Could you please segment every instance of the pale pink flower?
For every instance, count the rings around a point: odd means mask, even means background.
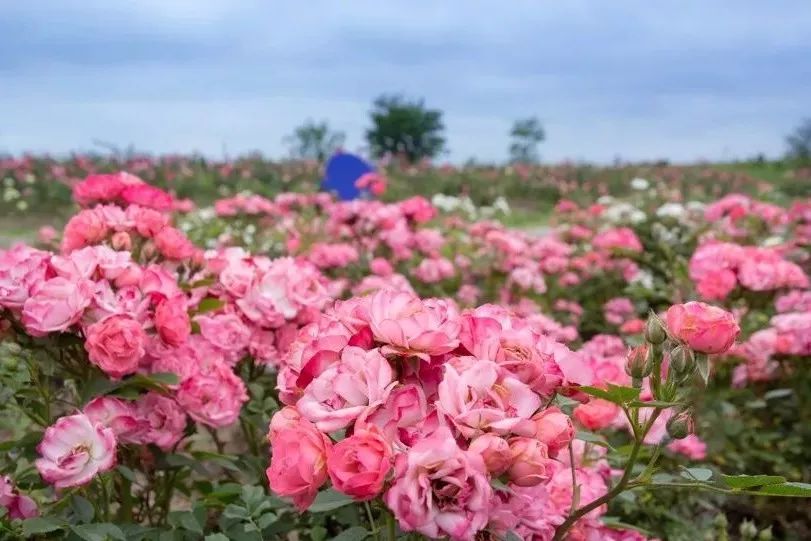
[[[450,304],[440,301],[423,301],[414,295],[402,292],[380,290],[368,298],[369,323],[376,340],[385,344],[381,350],[385,354],[398,354],[414,356],[426,360],[431,356],[450,352],[457,347],[460,324],[457,309]]]
[[[489,503],[492,493],[483,461],[478,454],[461,451],[447,428],[441,427],[431,436],[418,442],[407,452],[398,456],[395,465],[395,481],[384,497],[386,503],[397,519],[402,530],[407,532],[416,531],[433,538],[446,536],[455,541],[472,541],[477,533],[485,527],[488,521]]]
[[[208,426],[217,427],[222,427],[230,425],[238,418],[242,406],[249,398],[243,381],[230,370],[225,364],[217,363],[203,371],[197,372],[183,381],[178,389],[176,398],[178,402],[193,419]]]
[[[0,508],[5,508],[7,513],[7,517],[12,520],[19,519],[25,519],[35,517],[39,515],[39,513],[36,502],[28,496],[20,493],[9,476],[0,476]]]
[[[386,399],[393,386],[393,372],[389,363],[376,349],[367,351],[357,347],[348,346],[343,350],[339,361],[330,366],[308,384],[296,405],[302,416],[313,422],[322,432],[331,432],[346,427],[367,409],[381,405]]]
[[[249,342],[251,337],[251,331],[245,324],[238,315],[232,313],[230,314],[219,314],[212,316],[201,315],[196,317],[195,320],[200,326],[200,334],[215,346],[225,351],[234,352],[238,352],[247,348]]]
[[[84,485],[88,483],[99,473],[110,470],[116,463],[116,439],[112,429],[93,423],[84,413],[59,418],[55,424],[46,429],[42,440],[37,449],[41,457],[35,460],[35,466],[45,481],[60,489]]]
[[[30,334],[34,336],[44,336],[50,333],[64,331],[79,321],[93,299],[93,282],[81,279],[72,281],[62,277],[54,277],[42,283],[24,303],[22,311],[22,322]]]
[[[18,244],[7,250],[0,250],[0,306],[16,310],[22,307],[25,302],[36,288],[45,280],[48,270],[49,253],[35,249],[23,244]]]
[[[150,392],[141,396],[136,403],[136,410],[140,420],[143,431],[140,438],[142,442],[154,444],[165,450],[170,449],[182,438],[187,421],[187,416],[177,402],[171,398],[155,392]]]
[[[530,419],[541,406],[541,398],[526,385],[511,375],[501,375],[497,364],[491,361],[466,358],[444,364],[444,376],[438,388],[438,406],[441,411],[465,437],[470,438],[485,432],[491,432],[502,435],[511,434],[533,434],[534,426]]]
[[[675,453],[681,454],[692,460],[704,460],[707,455],[707,447],[706,443],[694,434],[689,434],[688,436],[682,439],[672,441],[667,447],[671,451]]]
[[[92,400],[83,408],[83,412],[93,424],[100,424],[111,429],[119,442],[130,443],[140,443],[140,437],[145,428],[140,418],[134,402],[110,396],[99,396]]]
[[[186,305],[186,297],[182,294],[161,300],[156,306],[154,315],[155,327],[162,341],[169,346],[178,346],[187,340],[191,332],[191,324]]]

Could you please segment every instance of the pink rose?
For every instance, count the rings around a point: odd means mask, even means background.
[[[71,217],[64,229],[61,247],[63,253],[68,253],[76,249],[93,244],[97,244],[104,240],[108,233],[108,227],[95,210],[91,209],[85,209]]]
[[[172,209],[173,205],[173,197],[159,188],[145,183],[139,183],[126,186],[120,193],[121,198],[128,204],[133,204],[161,211],[167,211]]]
[[[694,301],[683,304],[674,305],[669,308],[665,317],[668,329],[672,336],[687,344],[693,351],[710,354],[716,354],[725,352],[733,345],[740,332],[740,328],[732,314],[720,308],[703,303]]]
[[[145,353],[145,334],[141,324],[130,316],[123,314],[109,316],[86,328],[85,348],[89,356],[89,360],[100,368],[108,375],[114,378],[120,378],[137,370],[141,359]]]
[[[79,321],[85,310],[90,304],[92,300],[94,287],[92,282],[83,279],[71,280],[61,277],[55,277],[44,282],[24,303],[22,313],[22,322],[28,332],[34,336],[44,336],[50,333],[64,331]]]
[[[116,463],[116,440],[113,430],[100,424],[94,424],[84,413],[59,418],[55,424],[46,429],[42,440],[37,449],[41,457],[35,460],[35,466],[45,481],[60,489],[88,484],[96,474],[110,470]]]
[[[381,405],[386,399],[393,386],[393,373],[390,363],[376,350],[366,351],[357,347],[349,346],[342,351],[340,361],[331,365],[308,384],[296,405],[302,416],[313,422],[322,432],[332,432],[346,427],[368,408]]]
[[[513,434],[530,434],[535,430],[530,418],[541,407],[541,398],[525,384],[510,375],[500,376],[498,365],[491,361],[466,358],[445,364],[443,378],[438,387],[438,408],[466,438],[470,438],[488,431],[502,435]]]
[[[605,428],[613,424],[619,416],[620,412],[619,406],[608,401],[600,399],[591,399],[588,403],[578,405],[573,412],[574,418],[587,429],[592,430],[597,430]]]
[[[0,306],[13,309],[20,309],[32,293],[45,279],[48,268],[48,262],[51,253],[34,249],[22,244],[18,244],[7,250],[0,250]]]
[[[73,198],[79,205],[87,207],[97,202],[108,202],[115,201],[125,187],[118,174],[94,174],[88,176],[82,181],[73,186]]]
[[[242,405],[249,399],[243,380],[235,375],[232,370],[222,363],[216,363],[207,370],[192,375],[181,383],[176,396],[178,402],[194,420],[212,427],[223,427],[231,424],[238,418]]]
[[[186,341],[191,332],[191,325],[188,313],[186,307],[186,300],[185,296],[181,294],[161,301],[156,306],[154,317],[156,330],[162,341],[169,346],[177,346]]]
[[[162,267],[158,265],[152,264],[145,268],[142,273],[139,286],[145,295],[159,295],[165,298],[171,298],[182,294],[175,277]]]
[[[187,421],[187,416],[175,400],[155,392],[150,392],[138,398],[136,405],[137,412],[141,421],[143,430],[141,441],[145,443],[152,443],[165,450],[170,449],[182,438]]]
[[[372,295],[368,300],[369,312],[369,323],[375,339],[386,344],[382,349],[383,354],[398,354],[415,356],[427,360],[431,356],[450,352],[459,345],[458,336],[461,328],[458,313],[452,305],[439,301],[424,301],[415,295],[403,292],[380,290]]]
[[[737,278],[733,271],[726,269],[715,269],[714,272],[709,273],[696,283],[696,288],[699,294],[704,298],[712,300],[723,300],[734,290],[737,285]]]
[[[391,275],[394,271],[393,267],[386,259],[380,258],[375,258],[369,263],[370,271],[374,274],[380,276],[387,276]]]
[[[247,347],[251,337],[251,331],[237,314],[231,314],[219,314],[212,316],[201,315],[196,317],[195,320],[200,326],[200,334],[215,346],[225,351],[239,352]]]
[[[39,515],[36,502],[29,497],[20,493],[14,485],[10,477],[6,476],[0,476],[0,508],[5,508],[7,512],[7,516],[12,520],[19,519],[25,519],[35,517]]]
[[[139,418],[138,412],[133,402],[110,396],[99,396],[92,400],[83,408],[83,412],[94,425],[98,424],[112,429],[118,441],[126,443],[141,443],[139,438],[145,427]]]
[[[402,530],[406,532],[415,531],[432,538],[447,537],[455,541],[470,540],[487,525],[489,505],[492,493],[483,461],[478,454],[466,452],[460,449],[448,428],[442,426],[429,437],[421,440],[405,453],[398,455],[395,465],[395,481],[384,497],[387,505],[397,519]]]
[[[672,452],[681,454],[692,460],[704,460],[707,455],[707,444],[694,434],[689,434],[684,438],[672,441],[667,447]]]
[[[500,475],[508,470],[512,462],[512,455],[509,443],[504,439],[498,436],[486,433],[474,439],[469,445],[468,450],[471,453],[476,453],[481,456],[488,472],[495,477]]]
[[[293,502],[300,511],[306,510],[312,503],[319,489],[327,479],[327,461],[332,445],[328,437],[322,433],[311,423],[303,419],[293,420],[288,418],[284,423],[277,423],[277,427],[271,436],[272,455],[270,465],[266,472],[271,490],[280,496],[291,497]],[[274,419],[283,413],[279,412],[274,415]]]
[[[562,449],[568,446],[574,436],[574,429],[570,417],[562,412],[556,407],[550,407],[531,417],[535,424],[536,430],[534,436],[540,441],[547,445],[550,455],[554,456]]]
[[[162,255],[168,259],[179,261],[192,257],[195,251],[195,247],[187,237],[180,231],[170,226],[165,226],[154,238],[155,245]]]
[[[392,467],[392,456],[390,444],[375,430],[360,430],[334,445],[328,456],[327,463],[328,474],[336,490],[346,494],[359,501],[363,501],[373,499],[381,492],[387,476]]]
[[[548,457],[548,451],[545,444],[533,438],[521,437],[514,437],[509,440],[509,446],[512,457],[512,462],[507,472],[510,481],[518,486],[527,487],[538,485],[551,477],[550,466],[551,461]]]

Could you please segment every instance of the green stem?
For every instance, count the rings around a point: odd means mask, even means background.
[[[396,541],[396,526],[394,516],[391,512],[386,512],[387,541]]]
[[[617,484],[603,496],[578,509],[569,515],[565,521],[557,528],[552,541],[562,541],[568,531],[577,521],[590,512],[609,502],[626,489],[631,480],[632,472],[642,446],[645,437],[662,410],[656,409],[651,415],[642,430],[638,432],[634,429],[635,439],[634,444],[624,469],[623,474]]]
[[[380,533],[377,528],[371,508],[371,507],[368,501],[364,503],[364,507],[370,526],[372,533],[374,531],[375,539],[380,540]]]

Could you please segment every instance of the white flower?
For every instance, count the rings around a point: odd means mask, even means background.
[[[638,284],[645,288],[649,289],[653,289],[653,275],[649,271],[645,270],[640,270],[630,281],[631,283]]]
[[[647,179],[637,177],[630,181],[630,185],[632,189],[641,191],[650,188],[650,183]]]
[[[646,214],[631,204],[626,202],[619,202],[605,209],[603,216],[609,221],[615,223],[631,223],[635,224],[643,222],[647,219]]]
[[[763,241],[762,245],[766,247],[772,247],[781,245],[785,241],[781,237],[775,236],[770,236]]]
[[[598,203],[602,205],[608,205],[614,202],[614,198],[612,196],[608,195],[603,195],[597,199],[597,203]]]
[[[672,218],[679,219],[685,215],[686,211],[685,207],[681,203],[670,202],[664,204],[656,210],[656,215],[661,218],[667,217]]]
[[[699,201],[689,201],[686,206],[689,211],[694,212],[702,212],[704,209],[706,205],[703,203]]]

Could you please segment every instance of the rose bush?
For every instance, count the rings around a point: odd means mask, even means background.
[[[21,244],[0,252],[0,370],[4,441],[0,447],[0,532],[12,538],[147,539],[379,538],[523,539],[542,540],[681,538],[674,512],[660,519],[668,495],[678,494],[685,518],[697,508],[735,519],[735,500],[811,494],[803,446],[807,373],[802,359],[811,353],[808,210],[799,200],[790,209],[734,194],[702,208],[667,199],[667,187],[627,201],[603,200],[592,205],[561,199],[549,233],[539,237],[489,221],[471,221],[418,196],[391,203],[373,201],[335,202],[328,194],[235,195],[191,214],[190,204],[130,173],[94,174],[72,186],[74,200],[82,207],[59,233],[47,232],[39,249]],[[745,515],[788,539],[792,530],[762,503],[752,503],[761,513]],[[781,463],[750,451],[777,440],[801,443],[783,453]],[[790,399],[798,404],[776,414],[767,406],[732,406],[743,398],[762,403]],[[393,184],[377,176],[363,181],[378,192]],[[759,422],[760,431],[727,433],[744,422]],[[719,519],[708,525],[702,515],[698,529],[717,531]]]

